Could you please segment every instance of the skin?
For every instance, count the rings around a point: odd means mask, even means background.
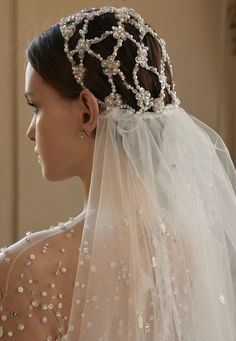
[[[29,105],[33,105],[33,116],[26,134],[28,138],[34,142],[36,151],[42,168],[43,177],[51,181],[58,181],[68,179],[75,176],[80,177],[84,188],[84,209],[86,209],[90,183],[95,140],[92,132],[96,128],[99,115],[99,107],[95,96],[87,89],[82,90],[79,96],[76,100],[70,100],[62,98],[55,89],[46,83],[43,79],[33,68],[29,62],[26,67],[25,78],[25,96]],[[82,139],[79,134],[81,129],[85,129],[88,136]]]

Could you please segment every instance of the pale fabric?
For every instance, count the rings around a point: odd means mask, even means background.
[[[109,112],[104,111],[100,115],[97,127],[90,188],[87,209],[83,217],[83,230],[80,225],[71,232],[60,227],[29,236],[30,241],[22,240],[15,251],[15,246],[9,248],[9,253],[13,252],[12,259],[6,264],[7,250],[2,258],[1,273],[2,288],[10,287],[1,314],[7,316],[7,320],[0,322],[4,332],[14,331],[13,340],[55,340],[88,341],[236,341],[235,275],[236,267],[236,172],[226,146],[218,134],[181,107],[167,108],[163,113],[155,116],[150,113],[142,117],[135,116],[128,110],[113,109]],[[36,306],[29,310],[34,296],[40,301],[51,302],[52,291],[48,283],[55,283],[55,310]],[[68,318],[62,325],[54,314],[61,310]],[[8,316],[14,310],[21,315],[18,320]],[[49,245],[47,253],[40,252],[47,239]],[[31,266],[25,265],[32,253],[35,257]],[[40,281],[33,285],[27,283],[28,278]],[[17,331],[18,322],[24,324],[24,330]],[[42,323],[42,317],[47,317],[49,321]],[[58,276],[55,271],[58,265],[60,269]],[[36,291],[32,296],[30,292],[32,287]],[[23,288],[23,292],[17,292],[19,286]],[[38,242],[45,234],[46,240]],[[42,296],[43,291],[47,291],[47,297]],[[66,252],[61,253],[60,248],[65,248]],[[60,301],[64,306],[58,308]],[[20,273],[26,274],[21,279]],[[6,283],[6,273],[9,279]]]
[[[180,107],[166,109],[161,115],[147,114],[141,117],[135,116],[128,110],[116,109],[100,114],[97,130],[91,184],[87,209],[90,215],[86,215],[76,280],[86,285],[75,287],[67,340],[94,341],[183,341],[236,341],[236,328],[235,283],[234,275],[236,260],[236,172],[226,146],[218,134]]]
[[[79,216],[65,223],[60,223],[56,226],[36,233],[29,234],[21,240],[1,252],[0,257],[0,287],[1,291],[0,304],[0,338],[7,340],[8,338],[12,340],[61,340],[67,329],[75,277],[75,272],[78,260],[78,248],[80,243],[84,221],[84,211]]]

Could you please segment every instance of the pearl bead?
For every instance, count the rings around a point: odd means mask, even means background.
[[[48,320],[46,316],[42,317],[41,321],[43,322],[41,323],[46,323]]]
[[[24,326],[21,322],[20,324],[18,324],[17,328],[20,332],[21,331],[24,329]]]

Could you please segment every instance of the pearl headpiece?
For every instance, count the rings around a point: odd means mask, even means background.
[[[165,41],[156,34],[151,27],[146,24],[141,16],[132,9],[124,7],[120,8],[110,7],[103,7],[98,9],[94,8],[85,9],[78,13],[61,19],[59,23],[61,33],[64,39],[64,50],[69,61],[71,62],[73,74],[77,82],[82,88],[86,88],[84,82],[86,71],[84,64],[84,60],[85,52],[96,58],[100,61],[103,73],[108,77],[108,81],[111,86],[111,92],[104,100],[107,109],[114,107],[127,108],[139,116],[153,108],[156,113],[161,113],[165,106],[172,107],[178,106],[180,102],[176,95],[174,81],[172,91],[165,74],[165,63],[167,62],[170,67],[171,75],[173,76],[170,60],[165,47]],[[120,70],[120,62],[117,58],[117,52],[127,38],[137,46],[137,54],[133,71],[133,75],[134,85],[128,83],[123,72]],[[92,39],[86,38],[89,24],[95,17],[102,15],[106,13],[114,13],[117,20],[117,25],[106,31],[99,36]],[[157,76],[161,85],[160,95],[157,99],[152,98],[151,93],[140,85],[138,77],[138,71],[140,67],[150,71]],[[160,45],[162,53],[160,63],[160,73],[155,66],[148,65],[148,46],[145,46],[143,39],[147,32],[156,38]],[[130,106],[122,102],[122,97],[117,91],[113,78],[114,75],[119,75],[125,87],[133,92],[137,101],[137,104],[140,109],[136,111]],[[91,49],[91,45],[99,43],[109,36],[113,36],[117,41],[116,45],[114,46],[112,54],[105,59],[98,53],[96,53]],[[138,42],[125,28],[124,23],[129,23],[139,30],[140,34],[140,38]],[[74,35],[78,24],[84,24],[79,31],[80,36],[74,49],[70,49],[69,44]],[[165,88],[170,95],[172,100],[171,104],[165,105],[164,101],[165,93]],[[79,63],[75,61],[76,54],[79,59]]]

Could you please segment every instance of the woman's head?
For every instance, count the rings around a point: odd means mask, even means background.
[[[72,66],[65,51],[65,40],[62,34],[60,24],[58,23],[41,34],[31,42],[27,49],[28,65],[26,71],[26,92],[32,92],[36,87],[38,94],[38,101],[36,93],[34,102],[28,95],[28,100],[38,107],[38,113],[34,118],[28,131],[28,137],[36,141],[36,147],[44,163],[46,177],[57,180],[77,175],[81,177],[90,169],[94,144],[94,138],[96,134],[96,126],[99,114],[99,104],[96,100],[104,101],[107,96],[111,94],[112,86],[102,68],[101,61],[85,51],[83,65],[86,70],[83,82],[87,90],[78,84],[72,71]],[[131,39],[124,39],[117,52],[116,58],[119,62],[119,67],[128,83],[134,86],[134,77],[133,70],[137,62],[137,47]],[[118,25],[118,18],[110,11],[93,18],[88,24],[86,36],[87,41],[101,37]],[[158,76],[140,65],[137,75],[140,86],[149,92],[153,98],[157,98],[161,91],[161,85]],[[147,31],[142,41],[148,51],[148,64],[160,71],[160,62],[162,55],[162,49],[157,39]],[[122,102],[138,110],[137,100],[134,93],[126,87],[119,74],[115,74],[113,78],[117,93],[122,97]],[[104,59],[111,55],[118,40],[112,34],[90,46],[93,51]],[[69,50],[76,49],[86,19],[75,25],[75,30],[69,41]],[[136,41],[140,41],[140,30],[129,22],[125,22],[124,28]],[[173,83],[169,64],[165,61],[165,75],[172,91]],[[57,166],[57,175],[49,175],[49,166],[46,170],[51,160],[51,167]],[[74,54],[74,61],[78,66],[81,60],[81,50]],[[79,131],[84,128],[89,136],[82,141],[79,136]],[[171,103],[171,96],[165,88],[165,104]],[[93,12],[94,9],[87,9],[86,13]],[[47,161],[43,160],[47,155]],[[39,104],[35,103],[36,99]]]

